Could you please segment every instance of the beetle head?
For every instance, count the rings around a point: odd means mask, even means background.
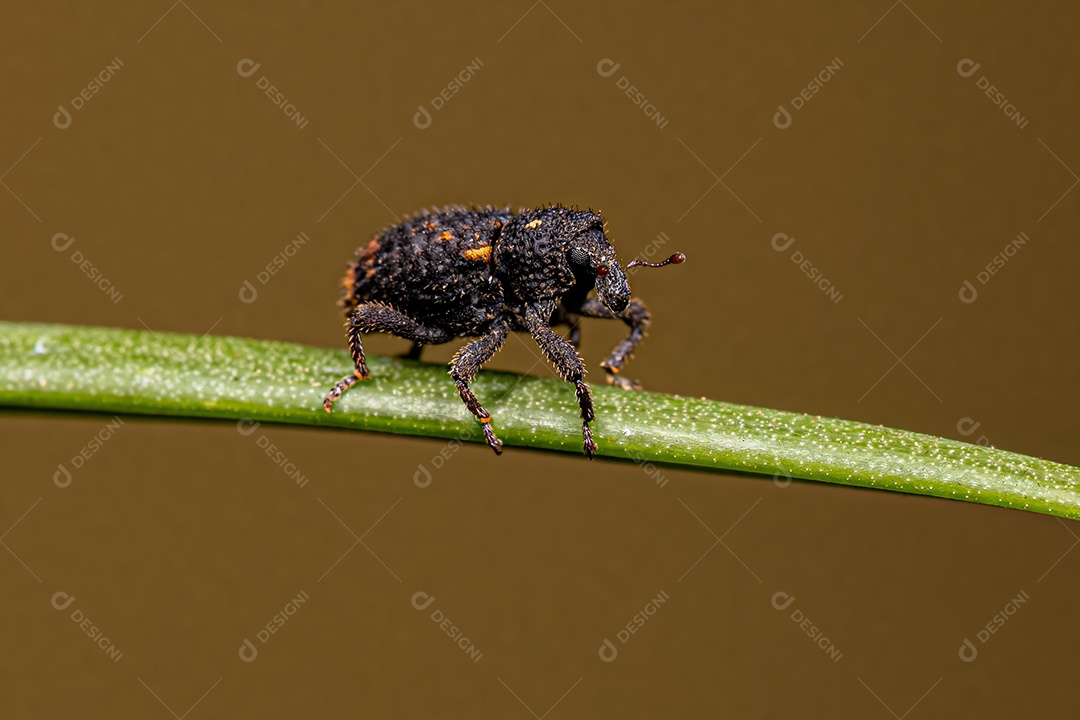
[[[600,301],[610,310],[615,313],[621,313],[626,307],[630,298],[630,288],[626,274],[616,258],[614,249],[605,237],[602,227],[593,227],[576,236],[568,248],[567,258],[576,276],[595,279],[595,284]]]
[[[578,303],[583,302],[588,292],[595,286],[600,302],[613,313],[621,314],[630,303],[630,288],[625,270],[638,266],[658,267],[684,262],[685,256],[678,252],[658,264],[636,259],[624,268],[618,261],[613,247],[606,237],[602,217],[591,211],[580,211],[560,206],[550,206],[534,210],[524,210],[509,219],[493,251],[493,264],[501,282],[519,301],[530,302],[561,297],[574,288],[572,298]]]

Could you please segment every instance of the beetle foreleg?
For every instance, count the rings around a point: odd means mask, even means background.
[[[632,298],[624,311],[618,314],[612,312],[596,299],[586,301],[579,312],[583,316],[607,319],[620,319],[630,327],[630,335],[618,344],[609,358],[601,363],[607,374],[608,382],[623,389],[641,389],[641,385],[638,381],[623,377],[619,374],[623,365],[643,339],[651,317],[645,305],[638,299]]]

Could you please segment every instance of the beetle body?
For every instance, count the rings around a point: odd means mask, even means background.
[[[343,281],[344,290],[340,304],[348,316],[362,303],[383,302],[431,327],[445,329],[452,336],[475,337],[488,332],[505,302],[502,286],[495,274],[492,247],[499,238],[503,225],[512,218],[511,214],[494,210],[476,211],[461,210],[419,216],[384,231],[358,252]]]
[[[591,394],[584,380],[585,367],[577,352],[580,317],[620,319],[630,327],[630,334],[602,365],[612,383],[630,390],[641,386],[618,375],[621,366],[644,336],[650,317],[643,303],[631,298],[627,277],[606,237],[602,218],[593,212],[554,206],[513,212],[508,209],[452,207],[420,214],[385,230],[358,251],[344,278],[340,304],[347,317],[347,335],[355,366],[354,373],[337,384],[326,397],[323,408],[329,413],[335,400],[358,380],[369,378],[360,335],[367,332],[386,332],[414,341],[409,357],[417,358],[423,345],[440,344],[461,337],[474,339],[453,357],[450,373],[467,408],[481,421],[487,442],[498,453],[502,446],[491,426],[491,417],[468,386],[478,370],[502,345],[510,332],[529,332],[562,377],[575,385],[581,413],[585,453],[591,457],[596,448],[588,423],[594,419]],[[566,340],[551,329],[564,324],[571,328]]]

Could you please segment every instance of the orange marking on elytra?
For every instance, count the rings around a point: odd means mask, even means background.
[[[465,259],[472,261],[489,262],[491,257],[492,251],[491,245],[485,245],[475,248],[471,248],[464,251],[463,255]]]
[[[351,291],[355,284],[356,270],[357,268],[355,263],[350,263],[347,271],[341,282],[341,286]]]

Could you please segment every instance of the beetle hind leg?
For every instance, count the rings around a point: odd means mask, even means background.
[[[329,391],[324,400],[323,407],[326,412],[331,412],[334,404],[341,396],[359,380],[367,380],[370,376],[360,335],[365,332],[384,332],[411,340],[418,345],[443,343],[450,339],[452,334],[442,329],[425,326],[417,322],[407,315],[387,305],[379,303],[366,303],[357,306],[346,323],[348,343],[354,364],[353,374],[342,379]]]

